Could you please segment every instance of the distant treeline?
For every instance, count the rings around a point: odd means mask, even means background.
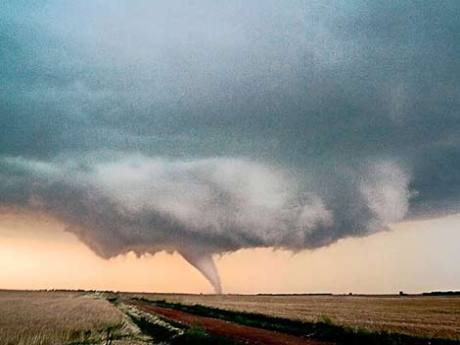
[[[100,290],[94,289],[95,290],[75,289],[56,289],[50,288],[48,289],[26,289],[16,290],[0,289],[0,291],[16,291],[39,292],[66,292],[89,293],[108,293],[137,294],[164,295],[198,295],[193,293],[179,293],[157,292],[137,292],[104,290]],[[339,297],[349,295],[347,296],[366,297],[391,297],[397,294],[355,294],[350,292],[346,294],[320,293],[295,293],[291,294],[277,293],[260,293],[252,295],[253,294],[239,294],[231,293],[225,295],[238,296],[271,296],[275,297],[292,296],[335,296]],[[460,296],[460,290],[456,291],[437,291],[425,292],[418,294],[406,293],[402,291],[399,292],[399,296]],[[208,294],[200,294],[199,295],[206,295]]]
[[[258,296],[331,296],[334,294],[330,293],[294,293],[290,294],[274,293],[273,294],[269,293],[259,293],[255,295]]]
[[[449,296],[456,295],[454,296],[460,295],[460,291],[433,291],[431,292],[426,292],[421,295],[426,296]]]

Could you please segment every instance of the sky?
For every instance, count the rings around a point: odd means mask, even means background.
[[[251,291],[257,286],[237,275],[258,271],[246,267],[254,254],[263,262],[276,264],[280,273],[269,282],[261,275],[260,291],[296,291],[304,289],[387,291],[395,289],[403,267],[412,272],[425,271],[424,253],[436,247],[440,254],[425,275],[415,274],[401,286],[417,290],[437,284],[451,286],[459,283],[442,274],[455,254],[448,250],[458,238],[460,203],[460,30],[460,3],[455,1],[393,3],[385,1],[239,1],[156,1],[98,0],[92,1],[6,0],[0,6],[0,213],[16,226],[0,225],[2,252],[8,253],[12,285],[23,280],[24,288],[38,284],[26,279],[23,269],[32,258],[62,256],[71,262],[85,262],[90,272],[107,271],[107,283],[76,279],[74,286],[121,284],[115,277],[116,267],[151,267],[152,272],[169,272],[163,289],[174,290],[179,276],[195,272],[183,263],[189,262],[207,279],[215,291]],[[54,264],[48,263],[39,270],[52,286],[60,282]],[[337,273],[337,260],[351,263],[341,271],[356,278],[350,286]],[[155,290],[164,286],[153,280],[151,289],[143,278],[133,278],[141,289]],[[364,254],[376,259],[375,266],[358,264]],[[184,287],[192,292],[210,288],[197,282]],[[336,283],[327,282],[328,275],[337,277]],[[409,263],[398,268],[394,260]],[[324,280],[304,279],[316,275]]]
[[[369,237],[344,239],[328,247],[294,254],[288,251],[268,249],[249,249],[217,257],[216,261],[225,293],[338,293],[393,294],[403,291],[407,293],[446,290],[457,290],[460,285],[460,254],[458,250],[460,215],[429,221],[408,222],[394,226],[390,231],[380,232]],[[213,289],[207,281],[179,255],[162,253],[138,258],[132,253],[107,260],[98,257],[73,235],[63,231],[63,225],[51,219],[41,216],[28,217],[5,214],[0,219],[1,238],[0,245],[0,286],[6,289],[32,289],[75,288],[124,291],[198,293],[213,293]]]

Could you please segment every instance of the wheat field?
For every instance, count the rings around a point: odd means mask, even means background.
[[[34,292],[0,291],[0,337],[2,345],[39,345],[75,343],[82,341],[91,341],[96,344],[106,337],[107,332],[121,327],[123,322],[123,314],[105,300],[94,296],[80,293],[60,292]]]
[[[247,312],[252,312],[306,321],[317,321],[326,317],[336,324],[372,330],[395,332],[424,337],[434,337],[460,340],[460,296],[443,297],[401,296],[261,296],[239,295],[187,295],[165,294],[133,294],[137,296],[155,300],[165,300],[185,304],[199,304],[224,309]],[[0,345],[13,345],[89,344],[105,344],[109,330],[123,335],[122,340],[114,341],[113,344],[144,344],[137,332],[128,321],[123,313],[101,296],[93,294],[72,292],[36,292],[0,291]]]
[[[445,297],[441,296],[432,297],[424,296],[295,296],[259,296],[237,295],[185,295],[163,294],[143,294],[142,297],[154,300],[164,299],[168,301],[186,304],[200,304],[213,307],[238,311],[260,313],[275,316],[306,321],[317,321],[325,317],[329,318],[336,324],[378,331],[388,331],[424,337],[446,338],[460,340],[460,296]]]

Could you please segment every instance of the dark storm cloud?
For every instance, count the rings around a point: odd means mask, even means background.
[[[392,3],[388,2],[260,1],[233,1],[223,4],[212,1],[92,1],[6,1],[1,4],[0,41],[0,202],[6,206],[42,209],[67,223],[70,229],[99,254],[108,257],[133,249],[139,253],[176,249],[205,273],[215,286],[219,285],[208,255],[247,247],[272,246],[296,250],[326,245],[346,236],[361,236],[386,228],[389,224],[414,217],[431,217],[458,212],[460,207],[460,45],[460,6],[458,1]]]

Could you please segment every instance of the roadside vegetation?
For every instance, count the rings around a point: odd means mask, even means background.
[[[149,295],[120,294],[105,292],[63,291],[40,292],[0,291],[0,345],[160,345],[183,345],[187,344],[214,345],[237,345],[241,343],[233,339],[232,334],[227,334],[223,337],[212,334],[199,324],[183,324],[143,310],[149,304],[177,310],[195,315],[223,320],[236,324],[268,330],[304,338],[337,344],[366,345],[447,345],[460,344],[460,333],[455,331],[457,325],[454,319],[449,326],[454,331],[449,334],[451,338],[412,335],[384,330],[371,330],[355,326],[341,324],[327,313],[322,314],[312,321],[253,312],[261,303],[258,296],[203,296],[167,295],[190,302],[197,299],[217,304],[219,298],[234,309],[220,308],[208,305],[184,303],[159,298],[160,295]],[[446,307],[444,296],[437,305],[432,302],[439,297],[424,297],[431,308],[424,313],[412,313],[418,324],[425,323],[428,328],[433,329],[443,318],[449,320],[452,313],[460,320],[460,313],[455,314],[458,297],[446,297],[453,304]],[[331,303],[340,304],[345,300],[348,304],[348,298],[326,296],[311,298],[309,303],[305,303],[306,297],[288,296],[279,297],[265,296],[260,298],[275,300],[280,297],[287,309],[286,301],[305,309],[309,307],[312,300],[319,303],[318,310],[331,311]],[[412,297],[401,297],[400,301],[405,303],[414,302]],[[251,309],[241,310],[249,300],[253,300]],[[369,319],[378,318],[369,307]],[[390,320],[400,322],[398,318],[386,318]],[[416,300],[417,305],[422,304],[423,300]],[[398,304],[393,304],[394,308],[398,311]],[[381,304],[382,297],[375,299]],[[402,307],[399,312],[405,312]]]
[[[157,316],[143,312],[132,306],[120,302],[116,295],[108,293],[73,291],[42,291],[38,292],[14,291],[0,291],[0,345],[7,345],[178,345],[193,344],[208,345],[237,345],[237,342],[209,334],[199,325],[188,326],[168,321]]]
[[[281,318],[302,321],[308,323],[318,322],[325,315],[332,320],[334,324],[347,327],[367,330],[371,332],[381,332],[398,333],[421,338],[440,338],[460,341],[460,296],[450,295],[429,296],[415,295],[382,295],[378,296],[360,295],[201,295],[179,294],[130,294],[131,297],[142,297],[152,300],[165,300],[169,302],[190,305],[198,304],[208,307],[239,312],[247,312]]]
[[[150,341],[149,344],[186,345],[239,345],[241,343],[234,340],[216,336],[208,333],[201,325],[197,324],[189,326],[165,319],[159,316],[144,312],[133,306],[124,303],[115,296],[110,296],[107,299],[132,320],[132,321],[139,329]]]
[[[311,339],[342,344],[365,345],[397,345],[401,344],[414,345],[450,345],[459,344],[457,340],[416,337],[403,334],[393,333],[382,331],[371,331],[363,329],[337,325],[327,316],[322,316],[317,322],[309,322],[269,316],[261,314],[231,311],[200,305],[187,305],[159,300],[154,301],[143,298],[139,298],[141,301],[154,304],[161,307],[174,309],[201,316],[216,318],[243,325],[275,331]]]

